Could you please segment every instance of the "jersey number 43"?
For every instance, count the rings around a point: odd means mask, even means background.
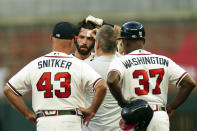
[[[51,78],[54,78],[55,81],[60,81],[60,78],[65,78],[65,81],[61,82],[63,81],[60,82],[60,87],[64,88],[65,89],[64,92],[60,92],[62,91],[55,89],[57,90],[54,90],[56,96],[60,98],[66,98],[70,96],[71,92],[70,83],[71,75],[67,72],[61,72],[54,75],[56,76],[52,77],[51,74],[51,72],[47,72],[43,73],[39,80],[37,84],[37,90],[40,91],[45,91],[44,94],[44,98],[52,98],[53,96],[53,85],[51,83]]]
[[[162,68],[160,69],[153,69],[149,70],[149,72],[147,72],[144,70],[135,70],[133,73],[133,78],[135,79],[139,79],[139,85],[140,84],[141,85],[143,85],[144,89],[140,89],[140,87],[135,88],[135,93],[138,95],[147,95],[149,92],[149,79],[153,78],[156,77],[157,77],[156,82],[155,88],[152,91],[153,94],[161,94],[160,85],[161,81],[162,82],[164,74],[164,69]],[[139,76],[143,76],[143,79],[140,79],[139,78]],[[150,77],[150,78],[148,77],[148,73],[149,73]]]

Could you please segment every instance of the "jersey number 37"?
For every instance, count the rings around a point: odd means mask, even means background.
[[[43,73],[39,80],[37,84],[37,90],[40,91],[45,91],[44,94],[44,98],[52,98],[53,96],[53,85],[51,83],[51,78],[54,78],[55,81],[60,81],[60,78],[65,78],[65,81],[61,82],[63,81],[60,82],[60,87],[64,88],[65,89],[62,93],[61,91],[56,89],[57,90],[54,90],[55,95],[60,98],[66,98],[70,96],[71,92],[70,83],[71,75],[67,72],[61,72],[54,75],[56,76],[52,77],[51,76],[51,72],[46,72],[44,73]]]
[[[135,89],[135,93],[138,95],[147,95],[149,92],[149,78],[150,79],[156,77],[157,77],[156,82],[155,88],[152,91],[153,94],[161,94],[160,85],[161,81],[162,82],[164,74],[164,69],[162,68],[160,69],[152,69],[147,73],[145,70],[135,70],[133,73],[133,78],[135,79],[139,79],[139,85],[140,84],[141,85],[143,85],[144,89],[140,89],[140,87],[136,87]],[[139,76],[143,76],[143,79],[140,79],[139,78]],[[148,75],[149,72],[150,78],[148,76]]]

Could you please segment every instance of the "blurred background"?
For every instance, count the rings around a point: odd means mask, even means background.
[[[128,21],[138,21],[144,24],[146,31],[146,49],[153,52],[168,56],[188,71],[195,79],[197,82],[197,0],[0,0],[0,131],[35,131],[36,129],[32,124],[26,121],[24,117],[10,106],[3,95],[2,89],[7,80],[24,66],[32,60],[51,51],[51,45],[49,37],[55,24],[60,21],[68,21],[76,24],[90,14],[96,17],[101,18],[110,23],[121,25]],[[196,88],[188,99],[176,112],[171,120],[171,131],[197,131],[197,108],[196,103],[197,97]],[[174,87],[170,87],[169,92],[169,97],[168,101],[169,103],[179,90]],[[24,99],[27,105],[31,108],[31,95],[29,94],[24,97]]]

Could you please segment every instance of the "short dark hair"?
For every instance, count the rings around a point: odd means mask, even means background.
[[[99,45],[102,51],[106,53],[115,53],[115,52],[117,49],[117,36],[118,36],[116,32],[111,26],[105,25],[103,26],[102,26],[99,30],[96,35],[96,41],[100,42],[99,43]]]
[[[85,19],[81,21],[77,24],[77,28],[78,32],[77,33],[78,35],[81,30],[81,28],[83,28],[92,30],[96,28],[96,24],[95,26],[94,24],[90,22],[86,22]]]

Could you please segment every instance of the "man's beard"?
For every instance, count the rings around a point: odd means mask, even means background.
[[[83,45],[79,47],[78,43],[75,43],[77,49],[79,53],[79,54],[84,55],[84,56],[89,54],[93,48],[94,46],[93,42],[92,44],[89,48],[85,45]],[[86,48],[88,50],[81,50],[81,48]]]

